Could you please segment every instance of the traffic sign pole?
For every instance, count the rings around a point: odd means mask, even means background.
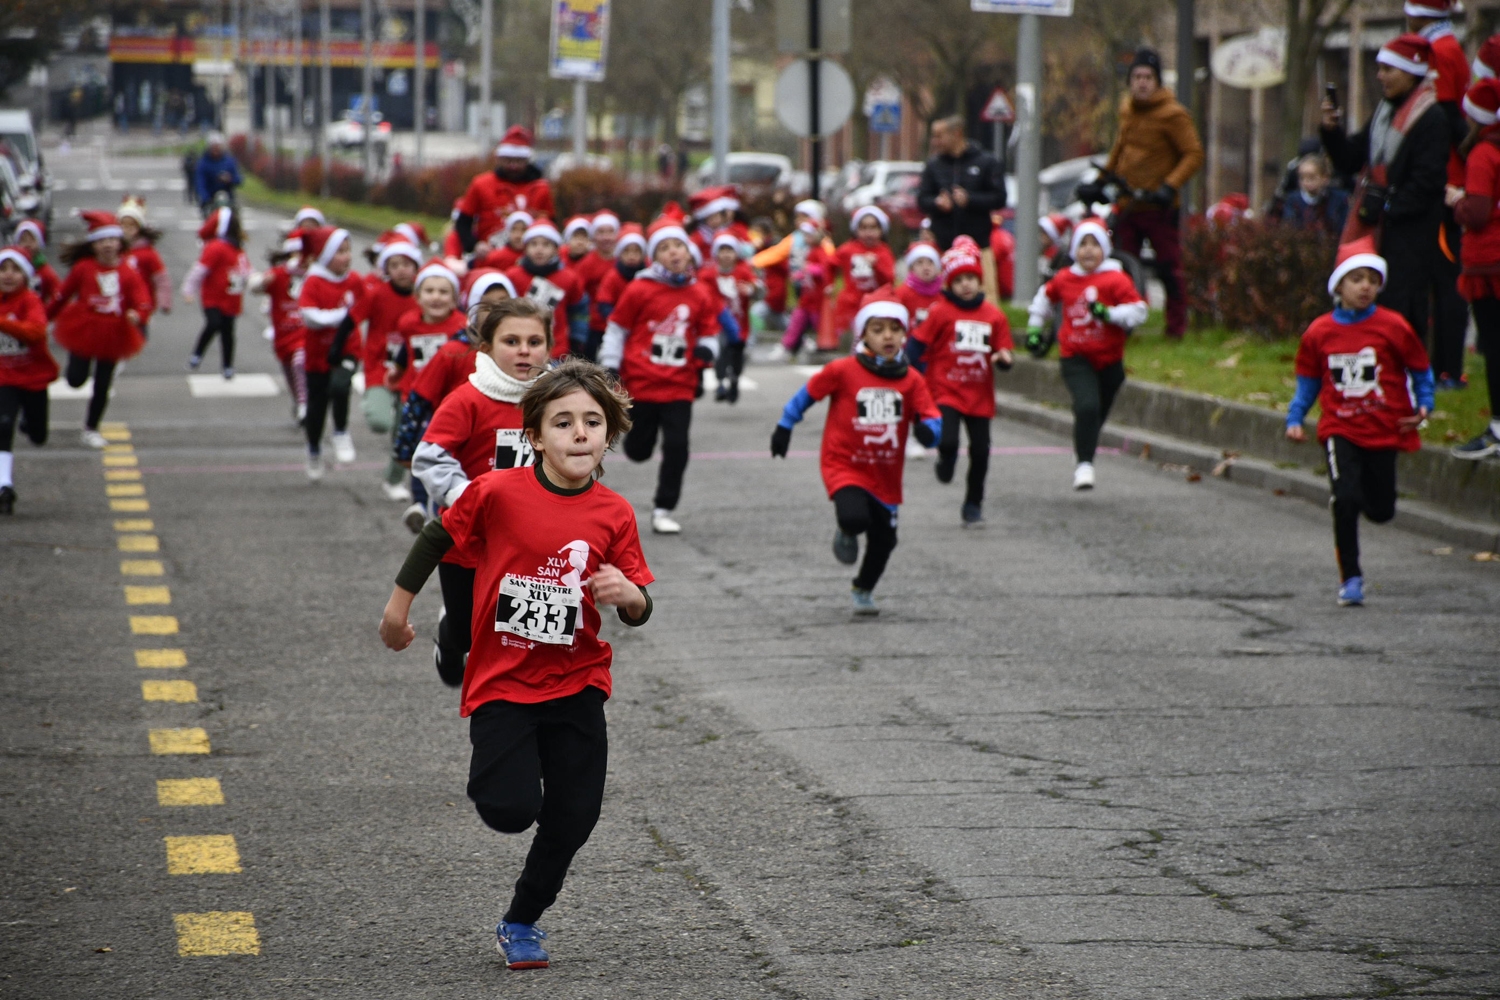
[[[820,33],[819,0],[808,0],[808,42],[811,55],[808,61],[809,81],[810,171],[810,195],[813,200],[819,199],[822,150],[820,111],[820,61],[817,55],[820,47]]]
[[[1018,203],[1015,207],[1016,266],[1013,301],[1029,303],[1038,285],[1039,231],[1039,182],[1040,160],[1039,94],[1041,79],[1041,38],[1040,17],[1035,14],[1023,14],[1020,19],[1018,43],[1018,80],[1016,88],[1016,104],[1017,124],[1020,129],[1016,170]]]

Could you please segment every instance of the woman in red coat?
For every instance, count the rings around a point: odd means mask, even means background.
[[[122,229],[112,212],[88,211],[80,213],[88,228],[84,239],[64,247],[59,258],[72,268],[54,300],[47,306],[48,316],[54,320],[54,338],[70,353],[65,374],[70,387],[81,387],[93,373],[94,382],[81,439],[88,446],[102,449],[107,442],[98,432],[117,364],[139,353],[145,343],[145,327],[151,312],[151,292],[134,269],[126,265],[122,256]]]

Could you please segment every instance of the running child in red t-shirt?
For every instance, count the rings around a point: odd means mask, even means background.
[[[565,268],[561,257],[562,237],[550,220],[539,219],[525,231],[525,252],[519,263],[505,272],[520,296],[530,298],[554,314],[553,353],[558,359],[570,351],[581,356],[586,351],[588,335],[588,301],[583,278],[577,271]]]
[[[185,278],[182,290],[183,301],[190,303],[201,297],[205,322],[188,362],[189,370],[197,370],[208,346],[217,335],[220,342],[222,375],[226,380],[234,376],[235,323],[242,310],[242,299],[251,271],[249,260],[241,248],[243,236],[238,213],[225,205],[213,211],[198,232],[199,238],[205,241],[199,258]]]
[[[46,313],[40,299],[29,287],[35,275],[29,256],[16,248],[0,248],[0,515],[12,515],[17,497],[13,482],[13,440],[18,426],[36,446],[46,444],[49,426],[47,386],[58,376],[58,367],[48,350]]]
[[[764,284],[756,279],[754,269],[741,256],[742,240],[733,232],[722,232],[713,237],[711,245],[713,260],[699,269],[698,278],[701,285],[716,296],[716,312],[727,309],[737,325],[737,330],[721,329],[719,354],[714,366],[718,384],[715,394],[715,401],[733,404],[738,401],[739,381],[744,369],[746,351],[750,335],[750,310],[752,303],[764,294]]]
[[[299,426],[305,418],[307,409],[307,390],[305,360],[305,333],[297,300],[304,268],[301,263],[301,238],[294,233],[283,240],[281,245],[268,251],[269,269],[252,276],[248,288],[251,292],[267,295],[272,326],[270,334],[273,350],[281,367],[291,395],[293,419]]]
[[[393,384],[402,398],[409,394],[422,370],[455,335],[466,328],[467,316],[456,308],[460,285],[458,277],[442,263],[432,263],[423,268],[416,277],[414,296],[418,309],[403,316],[397,328],[402,344],[393,363],[392,374]],[[402,520],[415,532],[433,513],[433,506],[421,481],[412,476],[410,487],[411,505],[403,512]]]
[[[438,508],[452,507],[473,482],[486,473],[533,465],[535,456],[522,428],[520,399],[533,380],[545,370],[550,354],[550,316],[528,299],[510,299],[490,309],[477,333],[475,368],[466,382],[448,395],[433,416],[414,455],[411,469]],[[433,655],[442,682],[455,687],[462,683],[464,662],[470,647],[474,575],[474,562],[458,550],[450,550],[438,567],[445,608],[440,617]]]
[[[352,249],[348,230],[320,227],[303,232],[301,239],[308,267],[299,292],[298,305],[304,329],[308,409],[304,425],[308,444],[307,475],[313,482],[321,479],[325,471],[321,453],[321,439],[329,409],[333,411],[334,431],[331,437],[337,462],[348,465],[356,461],[355,447],[347,429],[353,377],[358,368],[359,338],[355,328],[363,316],[365,285],[362,279],[351,271]]]
[[[1364,577],[1359,558],[1358,523],[1361,514],[1377,524],[1393,519],[1397,499],[1396,464],[1399,452],[1420,449],[1418,430],[1434,407],[1434,374],[1421,340],[1401,314],[1374,304],[1386,277],[1386,261],[1375,253],[1372,237],[1344,245],[1327,285],[1337,304],[1332,312],[1316,318],[1302,336],[1296,358],[1297,391],[1288,409],[1285,435],[1294,442],[1305,441],[1304,419],[1315,400],[1321,409],[1315,434],[1326,450],[1337,557],[1341,580],[1337,601],[1340,606],[1362,606]]]
[[[123,255],[126,262],[136,270],[153,296],[153,311],[170,315],[172,303],[172,286],[169,273],[155,245],[165,235],[158,229],[147,225],[145,200],[126,197],[117,213],[122,231]]]
[[[391,649],[406,649],[415,637],[408,619],[412,601],[446,551],[458,547],[475,565],[471,650],[463,679],[460,714],[470,718],[472,753],[467,791],[483,823],[501,832],[522,833],[536,823],[538,828],[509,906],[497,928],[497,945],[511,970],[547,967],[550,961],[537,920],[556,900],[576,852],[586,843],[601,811],[607,765],[607,734],[603,706],[611,691],[612,648],[599,637],[601,607],[612,604],[625,625],[644,625],[653,607],[645,588],[654,580],[642,553],[634,512],[629,502],[598,482],[605,450],[629,427],[628,402],[606,371],[582,359],[570,359],[535,380],[521,400],[523,426],[536,458],[535,467],[492,472],[473,481],[441,519],[425,527],[402,568],[380,624],[380,637]]]
[[[884,238],[889,228],[889,219],[884,211],[874,206],[866,206],[855,211],[851,219],[853,238],[838,247],[833,259],[832,272],[843,277],[843,285],[834,305],[835,328],[842,337],[846,333],[853,334],[853,320],[864,298],[878,288],[891,284],[894,280],[894,256]]]
[[[1094,460],[1101,428],[1125,379],[1124,350],[1129,331],[1144,322],[1150,313],[1147,304],[1117,260],[1110,259],[1112,245],[1105,224],[1094,217],[1081,222],[1072,232],[1070,254],[1074,262],[1043,285],[1030,303],[1026,343],[1028,351],[1038,358],[1047,352],[1043,328],[1056,307],[1059,317],[1057,338],[1060,352],[1062,377],[1072,399],[1076,464],[1073,480],[1074,490],[1091,490],[1095,484]]]
[[[61,278],[47,261],[45,231],[41,222],[33,219],[26,219],[17,225],[13,237],[15,244],[28,258],[34,270],[31,286],[45,306],[49,305],[62,283]]]
[[[966,429],[970,445],[965,497],[960,512],[963,527],[984,527],[982,508],[990,452],[990,425],[995,412],[993,366],[1007,371],[1013,362],[1012,343],[1008,321],[1001,311],[985,299],[982,287],[982,260],[979,247],[971,238],[960,236],[942,257],[943,276],[947,287],[942,298],[932,304],[925,322],[913,331],[906,352],[912,364],[924,373],[943,418],[935,474],[943,484],[953,479],[959,447],[960,426]]]
[[[836,560],[852,566],[858,558],[858,534],[866,535],[866,554],[851,589],[854,614],[863,616],[879,614],[872,594],[897,543],[897,512],[901,501],[907,429],[927,446],[935,442],[943,421],[924,378],[909,366],[901,349],[910,322],[908,311],[888,288],[867,296],[855,319],[862,338],[854,354],[827,364],[787,403],[771,439],[771,456],[786,458],[793,428],[817,400],[831,398],[823,434],[820,459],[823,482],[835,509],[837,528],[832,545]]]

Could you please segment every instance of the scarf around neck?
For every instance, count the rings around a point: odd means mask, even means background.
[[[859,364],[867,370],[880,377],[894,380],[902,378],[907,374],[909,367],[905,354],[898,352],[893,358],[888,361],[863,349],[862,343],[854,355]]]
[[[555,273],[563,267],[561,257],[557,256],[547,263],[538,265],[528,257],[523,257],[521,261],[522,268],[533,277],[545,277]]]
[[[482,393],[492,400],[514,404],[518,403],[524,393],[531,383],[521,381],[505,373],[488,353],[480,351],[475,354],[475,371],[469,375],[469,382]]]
[[[924,281],[917,277],[914,272],[909,272],[906,278],[906,284],[919,294],[926,296],[937,296],[942,290],[942,278],[940,273],[929,281]]]
[[[696,280],[695,274],[690,270],[680,274],[673,272],[660,262],[653,262],[638,273],[637,277],[644,277],[672,287],[678,288],[687,286]]]

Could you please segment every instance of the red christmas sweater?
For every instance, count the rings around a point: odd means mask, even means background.
[[[532,179],[516,182],[504,179],[492,170],[475,177],[458,203],[459,212],[473,217],[475,239],[484,240],[495,232],[504,230],[506,216],[517,210],[524,210],[537,217],[554,215],[553,198],[549,183],[539,176]]]
[[[849,329],[864,297],[878,288],[891,284],[894,279],[895,261],[889,246],[882,240],[871,246],[858,239],[852,239],[838,248],[834,256],[833,270],[843,277],[843,286],[835,302],[835,326],[840,331]]]
[[[172,303],[172,293],[170,277],[161,256],[152,244],[144,239],[139,239],[123,253],[124,258],[137,272],[142,278],[152,296],[153,311],[170,310]]]
[[[749,310],[756,281],[753,268],[745,261],[737,261],[733,269],[727,273],[721,272],[716,263],[706,264],[698,273],[698,283],[713,296],[714,316],[718,316],[725,308],[729,309],[739,325],[739,340],[746,343],[750,332]]]
[[[1365,449],[1415,451],[1421,447],[1417,430],[1401,431],[1397,422],[1416,413],[1407,372],[1430,369],[1430,361],[1420,340],[1404,317],[1392,310],[1378,306],[1368,318],[1354,323],[1338,323],[1331,313],[1316,318],[1301,338],[1295,362],[1297,376],[1317,378],[1321,383],[1317,435],[1320,442],[1337,435]]]
[[[922,293],[911,285],[909,280],[896,287],[896,297],[907,308],[910,315],[910,329],[915,330],[925,323],[932,306],[943,298],[941,289],[931,294]]]
[[[583,283],[583,290],[590,302],[590,329],[604,330],[604,325],[594,326],[592,319],[593,315],[592,304],[598,293],[599,287],[607,274],[614,270],[614,262],[612,258],[604,257],[594,250],[580,260],[567,265],[581,276]]]
[[[403,397],[412,390],[420,373],[450,340],[453,335],[465,329],[467,320],[464,314],[455,310],[438,322],[426,322],[419,311],[408,313],[398,322],[397,330],[402,342],[402,349],[396,360],[400,371],[398,388]]]
[[[271,318],[274,337],[273,349],[279,359],[289,360],[294,353],[304,347],[305,335],[297,294],[300,275],[293,272],[284,264],[274,266],[267,271],[262,287],[269,300]]]
[[[553,331],[552,358],[565,357],[569,351],[569,333],[568,310],[585,302],[583,280],[578,271],[560,267],[546,275],[535,276],[521,264],[505,271],[515,288],[517,296],[530,298],[545,309],[553,312]]]
[[[612,648],[599,638],[600,613],[587,583],[604,563],[614,565],[637,587],[654,582],[640,545],[635,512],[629,502],[597,481],[576,496],[559,495],[541,484],[536,468],[519,468],[480,476],[442,516],[443,527],[477,566],[471,647],[461,695],[461,715],[467,716],[486,702],[500,700],[530,704],[568,696],[593,686],[610,695]]]
[[[380,276],[372,275],[367,278],[364,314],[367,324],[364,336],[363,365],[366,387],[387,386],[387,377],[395,374],[396,360],[406,342],[398,327],[403,318],[419,311],[415,295],[410,288],[404,294]]]
[[[432,358],[416,375],[409,393],[420,396],[436,407],[451,393],[468,380],[469,375],[474,372],[476,364],[476,349],[465,339],[453,337],[439,349]]]
[[[493,399],[467,380],[448,394],[431,418],[422,440],[439,446],[458,463],[470,484],[489,471],[532,466],[535,461],[535,454],[522,428],[522,414],[519,404]],[[474,558],[456,546],[443,556],[443,562],[475,568]]]
[[[994,386],[991,356],[993,352],[1014,347],[1008,321],[998,308],[981,298],[977,308],[963,309],[945,295],[930,308],[926,322],[912,333],[912,339],[927,346],[925,354],[927,384],[938,405],[951,407],[966,415],[992,418],[995,412]]]
[[[1032,321],[1038,323],[1038,311],[1043,299],[1057,307],[1060,313],[1058,332],[1059,351],[1062,358],[1077,356],[1085,357],[1095,370],[1100,370],[1123,360],[1128,327],[1137,325],[1147,317],[1147,307],[1136,287],[1117,261],[1108,260],[1092,272],[1084,273],[1074,265],[1058,273],[1039,292],[1031,307]],[[1096,301],[1112,308],[1131,306],[1136,308],[1127,310],[1134,322],[1127,325],[1100,320],[1093,315],[1090,307]]]
[[[524,248],[517,250],[508,245],[492,250],[476,261],[473,268],[488,267],[506,271],[518,265],[523,255]]]
[[[45,391],[48,385],[57,378],[59,370],[47,347],[47,315],[41,299],[32,291],[24,286],[11,294],[0,294],[0,386],[8,386],[29,391]]]
[[[33,262],[35,274],[32,286],[45,307],[51,304],[62,284],[62,280],[50,264],[44,263],[38,265]]]
[[[207,242],[202,249],[198,262],[207,272],[202,280],[200,301],[204,309],[216,309],[228,316],[239,316],[242,310],[242,299],[251,271],[249,260],[242,250],[225,240],[215,238]]]
[[[610,269],[604,274],[591,298],[590,307],[590,329],[606,330],[608,319],[606,313],[612,310],[619,297],[637,272],[632,271],[630,277],[626,277],[619,262],[612,262]]]
[[[136,311],[143,326],[151,314],[151,295],[138,273],[122,262],[106,269],[93,258],[84,258],[74,264],[56,296],[47,308],[48,315],[55,321],[53,334],[58,343],[74,355],[116,362],[133,356],[146,344],[142,328],[125,317],[128,311]]]
[[[893,506],[901,504],[906,440],[912,420],[939,419],[940,415],[922,375],[909,367],[899,378],[887,378],[869,369],[859,356],[848,356],[829,363],[809,380],[805,388],[814,401],[827,398],[831,401],[820,450],[820,468],[828,496],[849,485],[864,489],[885,505]]]
[[[341,277],[316,264],[309,268],[298,297],[298,305],[305,330],[305,364],[307,372],[316,374],[329,372],[328,352],[332,349],[338,329],[345,319],[351,317],[358,323],[363,318],[365,285],[362,279],[351,271]],[[360,339],[357,330],[349,335],[343,346],[343,356],[358,358],[360,354]]]
[[[713,338],[717,332],[717,308],[696,280],[677,287],[654,279],[647,270],[642,272],[624,289],[609,318],[611,328],[617,325],[624,331],[618,365],[622,384],[632,398],[644,402],[673,402],[694,399],[702,369],[693,356],[699,341]]]

